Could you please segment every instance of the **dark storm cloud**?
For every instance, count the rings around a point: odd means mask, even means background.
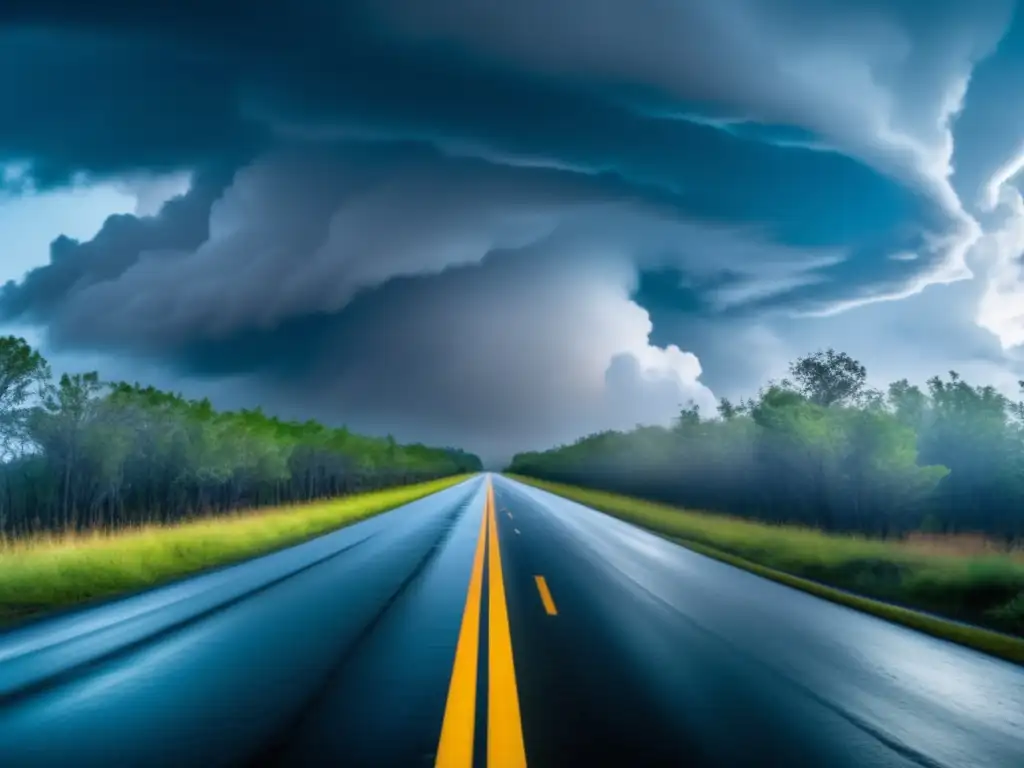
[[[841,154],[778,145],[782,139],[807,138],[807,133],[779,126],[760,138],[755,129],[659,116],[621,99],[619,86],[562,82],[488,62],[456,48],[398,41],[386,6],[299,4],[284,17],[253,10],[239,25],[232,4],[212,4],[186,20],[161,4],[84,13],[78,5],[40,3],[5,7],[11,16],[36,25],[15,27],[7,33],[8,91],[21,119],[0,126],[0,149],[13,158],[29,158],[42,183],[82,170],[101,175],[136,169],[200,168],[233,157],[247,159],[282,143],[330,144],[350,135],[432,141],[448,154],[481,155],[507,176],[507,166],[546,165],[580,176],[592,187],[606,186],[605,195],[675,207],[678,216],[758,227],[767,237],[802,246],[844,245],[856,253],[853,281],[889,286],[910,268],[884,259],[885,251],[907,249],[908,236],[898,228],[909,219],[941,227],[920,195]],[[141,254],[168,250],[162,242],[142,243],[127,223],[114,223],[91,250],[111,250],[105,261],[128,265],[127,249]],[[6,316],[29,315],[40,283],[78,290],[87,284],[45,276],[58,265],[37,271],[23,289],[9,288],[3,302]],[[292,242],[280,245],[277,266],[251,270],[254,277],[272,278],[307,266]],[[307,190],[302,199],[313,212],[341,202],[337,189],[314,201]],[[561,180],[546,191],[531,180],[533,195],[541,199],[568,194]],[[261,290],[246,291],[244,277],[229,289],[240,294],[238,302],[261,301]],[[327,226],[312,215],[305,219],[311,238]],[[159,306],[135,304],[147,317],[161,321]],[[104,302],[132,307],[128,297],[107,293]],[[75,323],[80,342],[88,343],[88,323]],[[921,270],[943,255],[935,252],[912,266]],[[207,259],[211,271],[240,262]],[[845,293],[846,275],[827,295]],[[396,220],[377,217],[381,227],[393,230]],[[391,168],[385,152],[373,156]],[[127,235],[128,243],[113,243],[118,234]],[[190,270],[189,279],[202,282],[203,276]],[[130,315],[118,322],[134,328]]]
[[[568,0],[553,6],[543,0],[525,0],[516,4],[465,0],[381,0],[372,7],[411,39],[454,44],[492,60],[511,62],[528,69],[604,83],[610,81],[650,94],[652,101],[692,100],[710,105],[717,114],[833,131],[846,140],[871,142],[861,118],[872,116],[891,121],[893,127],[932,141],[940,134],[950,83],[996,46],[1013,11],[1012,0],[995,0],[982,6],[954,0],[926,3],[915,0],[872,0],[854,3],[836,0],[723,0],[713,3],[646,2]],[[885,104],[883,88],[900,94],[898,99]]]
[[[7,116],[0,125],[0,158],[30,162],[32,174],[41,186],[63,183],[80,170],[100,177],[141,168],[156,171],[224,164],[227,159],[243,158],[264,142],[266,129],[244,119],[237,109],[237,84],[223,67],[224,57],[215,60],[164,41],[131,39],[98,32],[0,27],[0,88]]]
[[[154,218],[114,217],[91,242],[55,241],[50,262],[0,294],[2,317],[46,324],[52,341],[67,348],[132,351],[196,375],[259,375],[268,398],[325,413],[363,413],[368,424],[498,426],[525,441],[555,422],[580,430],[600,423],[598,404],[628,421],[648,399],[670,413],[674,396],[699,388],[692,359],[647,343],[651,319],[670,303],[689,304],[700,318],[732,319],[895,291],[945,264],[970,227],[947,180],[949,124],[962,81],[999,40],[1010,5],[996,1],[977,11],[957,3],[721,0],[707,3],[610,0],[502,3],[461,0],[301,0],[284,7],[213,0],[185,13],[179,3],[12,1],[0,6],[0,95],[13,119],[0,121],[0,161],[26,161],[37,186],[61,184],[81,172],[93,178],[182,170],[197,173],[193,188]],[[608,400],[587,400],[593,386],[605,387]]]
[[[677,350],[664,352],[646,346],[650,327],[646,313],[629,299],[631,268],[614,258],[567,259],[564,250],[543,244],[492,253],[480,266],[453,268],[434,278],[398,278],[376,291],[357,297],[343,315],[300,318],[228,341],[211,340],[191,346],[183,355],[198,372],[228,374],[258,370],[265,401],[286,416],[312,412],[362,428],[414,435],[424,440],[466,442],[489,457],[504,459],[512,452],[552,440],[573,440],[578,434],[604,427],[630,427],[637,421],[659,420],[692,398],[709,408],[710,393],[696,381],[700,367]]]
[[[238,171],[231,185],[212,204],[202,185],[169,204],[159,218],[112,217],[92,243],[57,242],[50,265],[33,270],[21,284],[6,286],[0,305],[10,317],[33,316],[50,321],[58,340],[76,344],[173,346],[192,337],[225,336],[252,326],[264,327],[305,313],[339,311],[360,289],[374,287],[396,276],[437,273],[452,265],[478,263],[493,249],[520,247],[551,236],[556,229],[574,228],[580,215],[593,216],[610,204],[628,200],[629,188],[615,182],[548,169],[515,169],[470,159],[450,160],[423,146],[349,144],[342,147],[280,151]],[[181,229],[177,250],[167,238],[168,226],[205,205],[209,218],[194,222],[196,237]],[[629,224],[631,216],[624,210],[618,221]]]
[[[453,266],[480,263],[491,251],[542,243],[576,253],[576,261],[609,252],[641,264],[685,270],[705,293],[712,312],[785,303],[807,287],[809,300],[850,291],[850,286],[831,275],[868,251],[804,248],[774,244],[760,226],[744,232],[739,214],[729,226],[708,217],[692,219],[678,197],[636,186],[614,175],[581,174],[566,170],[510,166],[471,158],[452,158],[423,145],[348,143],[275,152],[240,170],[211,206],[208,184],[200,183],[156,218],[114,217],[92,243],[57,242],[51,264],[31,272],[21,284],[8,284],[0,300],[7,317],[48,321],[53,340],[64,345],[166,354],[194,339],[230,339],[250,329],[271,327],[287,319],[341,311],[354,295],[400,276],[437,274]],[[880,257],[870,279],[907,267]],[[186,213],[194,219],[188,228],[175,221]],[[194,214],[209,207],[209,222]],[[166,238],[181,226],[177,242]]]
[[[212,204],[221,194],[228,180],[227,174],[203,174],[195,179],[188,194],[169,200],[155,217],[139,217],[129,214],[110,216],[94,239],[83,243],[60,235],[50,246],[50,264],[30,271],[19,283],[9,282],[0,290],[0,311],[7,317],[46,322],[74,291],[102,282],[115,280],[147,254],[157,258],[173,259],[198,247],[209,235],[209,217]]]
[[[228,193],[227,200],[260,200],[258,212],[249,205],[250,233],[235,232],[232,257],[210,242],[182,270],[168,263],[196,252],[199,241],[183,232],[176,248],[162,239],[167,226],[121,217],[111,220],[93,244],[58,243],[54,255],[76,253],[35,271],[22,286],[8,286],[0,304],[7,317],[36,313],[94,282],[60,277],[97,259],[93,272],[110,282],[100,309],[122,305],[160,270],[135,270],[127,281],[112,282],[143,256],[175,249],[166,257],[169,282],[184,281],[178,305],[205,279],[223,283],[242,300],[266,304],[263,289],[281,290],[280,277],[291,270],[295,284],[320,279],[315,272],[334,266],[342,282],[373,284],[411,268],[386,264],[395,255],[383,247],[403,230],[411,237],[434,231],[426,246],[438,241],[438,228],[469,211],[508,206],[527,207],[557,223],[575,206],[614,202],[645,207],[656,219],[681,218],[709,224],[754,227],[766,236],[809,248],[838,244],[851,250],[846,279],[830,281],[827,293],[810,295],[814,299],[847,294],[860,282],[887,284],[921,268],[927,259],[911,264],[885,260],[886,254],[911,247],[912,237],[899,228],[905,216],[923,212],[915,194],[879,177],[840,155],[761,145],[734,138],[712,128],[685,123],[673,125],[664,143],[681,147],[672,163],[657,164],[657,128],[650,130],[632,160],[631,176],[608,172],[577,172],[571,168],[535,168],[440,155],[421,146],[338,144],[303,149],[300,163],[261,162],[242,175],[240,184],[256,184],[256,191]],[[681,231],[654,239],[664,261],[692,264],[722,260],[725,266],[755,257],[734,244],[692,237]],[[364,233],[362,245],[377,251],[357,257],[366,266],[372,257],[381,260],[375,274],[353,275],[354,258],[316,267],[314,255],[325,240],[332,215]],[[201,185],[172,208],[187,209],[195,219],[214,200]],[[418,257],[425,259],[420,272],[446,265],[423,246]],[[89,319],[77,317],[72,329],[87,343]],[[395,197],[369,189],[384,183],[405,187]],[[512,236],[507,230],[523,217],[511,216],[495,237],[497,243]],[[643,179],[642,154],[647,152],[650,171],[658,170],[662,177]],[[144,314],[152,321],[161,322],[160,308],[147,301]],[[115,324],[130,334],[140,329],[128,316]],[[640,252],[651,237],[638,234],[631,245]],[[852,209],[846,204],[851,193],[869,202]],[[377,205],[359,205],[360,194],[381,198]],[[64,297],[41,295],[41,289],[64,288]],[[344,250],[351,252],[361,245],[349,238]],[[165,295],[167,282],[149,283]],[[167,222],[176,212],[168,211],[160,218]],[[679,186],[674,193],[665,188],[670,183]],[[275,219],[288,219],[275,229]],[[186,231],[198,231],[196,221]]]
[[[446,144],[475,142],[487,151],[543,160],[589,172],[609,171],[680,196],[692,215],[770,222],[783,238],[844,243],[850,234],[884,236],[900,219],[921,214],[923,204],[897,185],[886,182],[855,161],[836,153],[814,154],[799,150],[775,151],[732,127],[723,128],[649,115],[614,98],[614,91],[553,81],[475,61],[449,48],[409,48],[345,30],[360,17],[354,10],[330,26],[340,37],[328,37],[314,4],[301,5],[283,21],[247,16],[240,30],[230,27],[230,14],[209,12],[176,29],[157,6],[125,18],[80,15],[84,30],[69,25],[52,32],[15,30],[2,48],[9,84],[0,87],[20,117],[0,127],[0,153],[31,158],[45,181],[79,170],[103,173],[140,167],[155,169],[190,167],[221,155],[270,145],[272,128],[299,124],[307,135],[361,127],[373,136],[392,131],[409,138],[430,139]],[[842,209],[852,193],[872,203],[855,220]],[[125,26],[146,37],[123,39]],[[47,17],[45,2],[33,11]]]
[[[7,125],[6,148],[68,161],[67,167],[97,169],[132,164],[196,163],[211,151],[237,151],[240,144],[268,140],[257,116],[286,120],[289,116],[307,122],[368,121],[375,128],[434,130],[442,137],[485,138],[524,152],[540,152],[601,167],[615,166],[622,154],[641,153],[640,170],[650,175],[667,163],[666,182],[674,187],[674,173],[702,155],[700,138],[690,126],[638,116],[635,100],[619,98],[620,87],[596,65],[587,82],[551,80],[532,73],[535,57],[525,55],[510,68],[489,61],[489,42],[504,36],[485,24],[465,33],[478,44],[422,44],[405,36],[409,19],[436,18],[436,24],[424,23],[422,34],[460,19],[455,33],[478,14],[490,19],[508,14],[520,20],[501,28],[512,38],[522,29],[545,29],[545,38],[531,40],[540,52],[545,41],[569,53],[587,44],[628,74],[632,56],[653,54],[644,37],[669,35],[677,57],[699,42],[726,34],[721,25],[744,10],[744,4],[732,2],[728,14],[672,8],[667,28],[654,26],[662,15],[635,11],[631,3],[602,3],[620,33],[589,44],[566,27],[583,16],[595,22],[586,4],[567,2],[540,12],[537,4],[478,3],[474,14],[443,0],[406,6],[400,2],[367,3],[295,3],[284,13],[249,6],[243,15],[234,3],[214,2],[186,15],[173,3],[104,6],[59,3],[5,4],[2,13],[25,24],[53,24],[44,30],[14,26],[4,47],[12,102],[27,101],[17,125]],[[658,69],[702,88],[691,96],[712,110],[708,96],[727,101],[729,89],[715,78],[751,80],[740,58],[702,50],[701,56],[717,56],[713,67],[668,57],[658,62]],[[808,131],[779,125],[772,132],[806,136]],[[672,97],[673,113],[686,112],[687,98]],[[786,42],[770,35],[779,24],[764,26],[765,41]],[[677,45],[678,30],[686,28],[690,45]],[[708,146],[709,151],[744,150],[742,146]],[[733,160],[736,168],[746,167],[742,153]],[[748,122],[747,134],[758,133]]]

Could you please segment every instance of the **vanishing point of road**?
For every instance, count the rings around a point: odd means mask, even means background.
[[[1011,768],[1024,765],[1024,669],[756,577],[578,504],[496,475],[481,475],[427,498],[291,548],[110,603],[57,616],[0,635],[0,767],[9,768],[100,766],[375,766],[459,768],[543,768],[569,766],[761,766]]]

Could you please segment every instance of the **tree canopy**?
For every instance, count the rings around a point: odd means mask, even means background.
[[[937,531],[978,531],[1010,539],[1024,535],[1024,405],[987,386],[970,385],[955,372],[928,380],[924,389],[901,379],[882,391],[867,388],[865,367],[847,355],[830,349],[803,357],[790,365],[791,380],[771,383],[739,405],[723,399],[714,418],[704,418],[695,406],[684,408],[672,428],[643,427],[627,432],[601,432],[553,450],[516,454],[508,470],[528,476],[604,489],[690,507],[725,512],[766,521],[806,524],[827,529],[887,535],[918,529]]]
[[[0,532],[9,538],[47,531],[115,528],[151,522],[171,522],[192,517],[242,509],[299,502],[481,470],[480,459],[457,449],[398,444],[392,437],[368,437],[318,423],[283,421],[256,410],[217,411],[208,400],[194,400],[137,384],[102,382],[96,373],[66,374],[53,381],[47,362],[21,338],[3,337],[0,341]]]

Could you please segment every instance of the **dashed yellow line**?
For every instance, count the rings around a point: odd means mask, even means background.
[[[488,540],[489,554],[488,578],[489,582],[489,635],[487,761],[488,768],[525,768],[526,762],[510,632],[494,508],[493,486],[488,480],[487,497],[487,508],[490,519]]]
[[[551,593],[544,576],[540,575],[536,575],[535,580],[540,597],[545,610],[548,615],[557,615],[557,609],[553,600]]]
[[[436,768],[472,768],[476,709],[476,699],[482,588],[488,517],[486,506],[482,517],[463,617],[456,648],[456,652],[435,763]]]

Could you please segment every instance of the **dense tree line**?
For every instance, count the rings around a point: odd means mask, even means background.
[[[103,383],[96,373],[64,375],[55,380],[45,359],[21,338],[0,337],[0,534],[10,537],[49,531],[114,528],[149,522],[169,522],[207,514],[317,499],[480,470],[479,458],[458,450],[399,444],[392,438],[370,438],[310,421],[302,423],[282,421],[257,410],[218,412],[208,400],[193,400],[140,385]]]
[[[720,511],[772,522],[791,522],[838,530],[890,536],[911,530],[942,532],[980,531],[1010,539],[1024,536],[1024,405],[1004,396],[990,386],[972,386],[955,372],[931,378],[923,389],[904,380],[892,383],[885,392],[866,387],[867,370],[850,356],[830,349],[803,358],[790,365],[790,377],[762,388],[757,396],[737,404],[722,399],[714,416],[706,419],[695,406],[684,409],[672,428],[643,426],[629,432],[605,432],[584,437],[572,445],[514,456],[509,470],[525,475],[619,492],[685,506]]]

